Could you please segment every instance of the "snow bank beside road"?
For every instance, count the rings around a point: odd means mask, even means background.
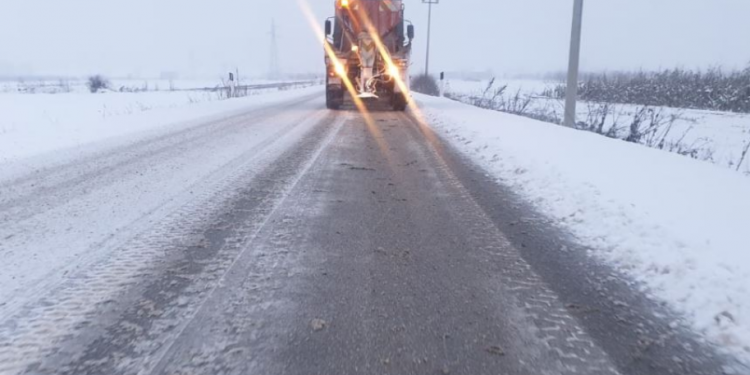
[[[648,143],[647,139],[652,137],[652,147],[656,148],[662,138],[665,142],[664,150],[686,154],[694,153],[693,158],[704,160],[750,175],[750,163],[746,158],[742,162],[742,153],[750,140],[750,114],[640,105],[633,104],[581,102],[577,108],[577,120],[592,126],[598,126],[603,120],[602,127],[604,134],[612,131],[611,137],[625,139],[629,135],[630,127],[637,113],[645,108],[653,109],[660,119],[651,136],[644,136],[643,143]],[[540,81],[498,80],[488,89],[489,81],[479,82],[451,81],[447,93],[453,99],[467,103],[483,103],[480,107],[494,106],[498,109],[506,108],[506,112],[520,111],[531,118],[549,118],[549,122],[560,122],[564,112],[564,101],[543,96],[543,91],[552,89],[560,83]],[[647,132],[648,126],[654,125],[647,115],[641,126],[642,132]],[[493,101],[495,91],[508,84],[506,91]],[[520,102],[514,102],[514,95],[520,92]],[[741,160],[743,165],[736,166]]]
[[[217,100],[215,93],[197,92],[152,92],[126,93],[110,92],[98,94],[83,93],[51,94],[16,94],[0,93],[0,163],[6,162],[48,152],[82,145],[113,137],[130,134],[160,126],[187,121],[207,116],[230,115],[232,111],[240,111],[250,107],[268,105],[297,96],[302,96],[320,89],[314,87],[305,89],[266,93],[228,100]]]
[[[750,363],[750,248],[748,237],[750,226],[750,178],[721,167],[653,149],[530,119],[482,109],[449,100],[417,96],[429,124],[502,182],[513,187],[546,214],[567,228],[592,250],[593,254],[640,281],[652,296],[667,301],[686,316],[688,321],[711,341],[740,356],[745,362]]]

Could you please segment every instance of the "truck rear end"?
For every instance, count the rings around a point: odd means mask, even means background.
[[[409,99],[408,85],[409,79],[408,69],[414,32],[413,26],[404,19],[404,6],[402,0],[335,0],[335,16],[328,19],[325,26],[326,40],[329,51],[326,55],[326,96],[328,108],[337,109],[343,104],[347,93],[356,96],[358,100],[378,100],[388,102],[394,110],[405,110]]]

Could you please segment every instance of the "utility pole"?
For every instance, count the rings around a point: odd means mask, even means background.
[[[269,76],[269,79],[276,79],[280,78],[280,65],[278,53],[277,40],[277,35],[276,30],[275,19],[272,20],[270,35],[271,39],[270,48]]]
[[[439,4],[439,0],[422,0],[422,3],[428,4],[428,24],[427,41],[426,60],[425,71],[425,75],[429,75],[429,68],[430,52],[431,30],[431,24],[432,4]]]
[[[583,6],[583,0],[574,0],[574,6],[570,49],[566,96],[566,101],[564,125],[570,127],[574,127],[576,123],[576,105],[578,93],[578,83],[582,28]]]

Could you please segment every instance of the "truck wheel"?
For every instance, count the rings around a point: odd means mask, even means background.
[[[343,103],[343,94],[336,90],[327,90],[326,95],[326,107],[329,109],[336,110],[340,109],[340,108]]]
[[[405,111],[405,110],[407,106],[407,101],[406,96],[402,93],[394,93],[392,97],[392,106],[394,111]]]
[[[337,110],[340,109],[340,103],[336,101],[333,101],[329,98],[326,103],[326,107],[329,109],[333,110]]]

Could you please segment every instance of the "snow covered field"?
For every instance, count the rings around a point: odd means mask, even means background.
[[[679,142],[683,147],[695,150],[695,157],[736,171],[743,151],[750,140],[750,114],[671,108],[658,108],[666,122],[670,116],[675,116],[675,121],[665,136],[666,142]],[[529,95],[533,97],[527,110],[528,113],[536,113],[552,117],[563,118],[564,104],[561,100],[550,99],[540,96],[545,89],[553,88],[558,82],[535,80],[497,80],[485,97],[492,97],[494,90],[507,84],[505,96],[512,96],[519,92],[523,95]],[[641,106],[622,104],[615,104],[610,106],[604,126],[605,132],[614,126],[620,129],[620,134],[626,133],[634,115]],[[466,81],[454,80],[448,82],[446,92],[465,97],[482,97],[488,85],[489,81]],[[594,103],[581,102],[577,108],[577,121],[600,122],[602,106]],[[739,167],[739,171],[750,175],[750,160],[747,157]],[[666,130],[665,126],[655,135],[660,138]]]
[[[544,89],[553,87],[558,82],[551,81],[528,79],[497,79],[493,85],[493,89],[507,85],[506,93],[513,94],[520,91],[523,94],[536,94],[541,93]],[[446,92],[458,93],[463,94],[481,95],[487,87],[489,83],[487,80],[481,81],[451,80],[450,78],[446,82]]]
[[[714,343],[737,355],[750,365],[750,253],[747,246],[747,234],[750,227],[750,179],[729,169],[674,154],[518,116],[478,108],[446,99],[433,98],[419,95],[418,100],[429,124],[499,180],[512,187],[562,226],[568,229],[590,248],[591,254],[633,277],[650,296],[667,302],[685,316],[686,322]]]
[[[127,92],[106,92],[93,94],[79,90],[70,93],[46,94],[0,93],[0,163],[61,149],[79,146],[108,138],[132,133],[168,124],[191,120],[204,116],[218,115],[245,108],[251,104],[263,105],[285,96],[272,89],[249,93],[250,95],[263,94],[255,98],[248,97],[221,101],[216,93],[195,91],[154,91],[133,93]]]
[[[110,90],[128,92],[184,90],[200,88],[222,87],[222,77],[214,79],[160,79],[146,78],[142,79],[128,78],[117,78],[108,80]],[[21,79],[0,81],[0,93],[54,94],[67,93],[89,93],[86,80],[78,78],[63,78],[61,79]],[[241,77],[240,84],[247,85],[278,83],[283,82],[263,79],[245,79]]]

